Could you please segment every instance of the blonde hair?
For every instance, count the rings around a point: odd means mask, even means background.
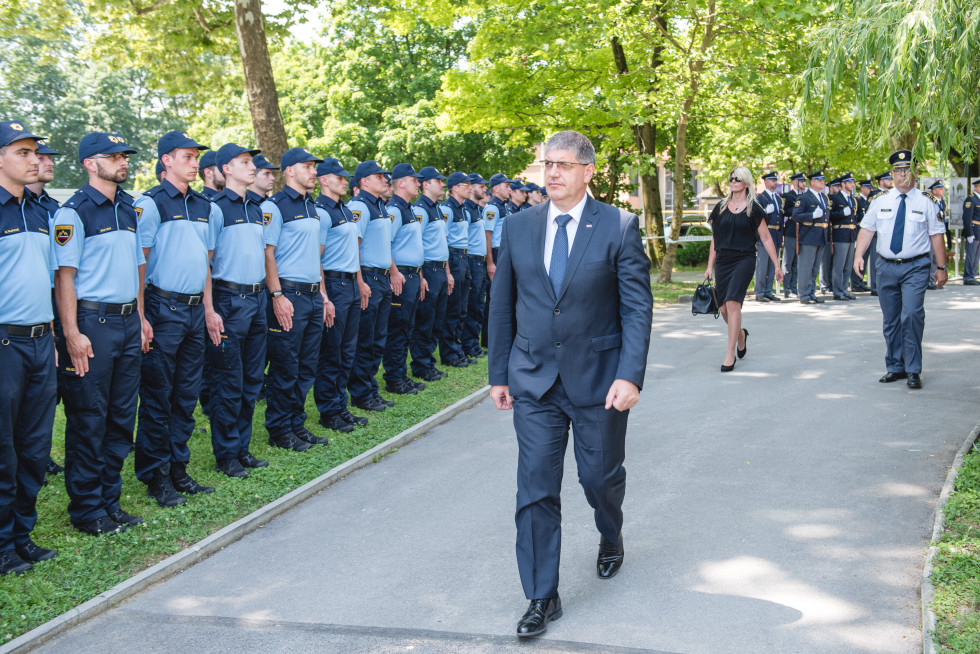
[[[750,214],[752,205],[757,202],[757,197],[754,182],[754,178],[751,172],[748,168],[739,165],[730,172],[729,178],[734,176],[746,186],[747,201],[746,206],[746,212]],[[719,211],[724,210],[733,196],[730,186],[729,191],[727,195],[720,205]]]

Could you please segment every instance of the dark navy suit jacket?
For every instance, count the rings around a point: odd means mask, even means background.
[[[652,297],[650,286],[650,263],[642,244],[637,216],[588,198],[574,238],[562,287],[555,295],[544,264],[546,225],[550,201],[508,216],[503,228],[500,252],[492,287],[488,324],[489,344],[489,380],[491,385],[508,385],[512,396],[541,399],[560,375],[565,391],[574,405],[587,406],[602,405],[614,379],[627,379],[642,388],[651,333]]]

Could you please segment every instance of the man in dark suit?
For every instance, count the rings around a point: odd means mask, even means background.
[[[769,171],[761,177],[765,186],[764,190],[757,194],[757,200],[766,212],[766,222],[777,253],[782,246],[783,232],[782,199],[775,192],[778,181],[778,171]],[[755,284],[754,291],[756,301],[765,302],[777,302],[781,300],[774,293],[774,283],[775,267],[761,242],[756,242],[757,260],[755,271]]]
[[[588,139],[575,131],[562,131],[546,143],[544,164],[549,201],[507,217],[491,297],[489,324],[489,375],[492,397],[498,409],[514,409],[514,423],[519,446],[517,507],[516,511],[518,567],[526,596],[532,602],[516,628],[518,637],[539,636],[562,612],[558,591],[561,516],[560,491],[569,424],[574,428],[574,449],[579,476],[601,537],[597,562],[598,577],[609,580],[623,565],[622,507],[625,491],[624,447],[628,410],[636,404],[644,377],[652,320],[649,261],[642,246],[637,217],[595,200],[585,193],[595,168],[595,150]]]

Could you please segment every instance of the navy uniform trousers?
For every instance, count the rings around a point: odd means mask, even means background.
[[[202,378],[202,363],[205,357],[206,330],[203,304],[191,305],[176,303],[146,291],[144,299],[145,318],[153,328],[153,338],[148,352],[143,354],[139,409],[136,439],[135,470],[137,478],[144,483],[150,483],[155,470],[160,469],[169,475],[171,461],[186,464],[191,459],[187,443],[195,429],[194,410],[198,402]]]
[[[784,275],[783,286],[784,295],[791,293],[798,294],[798,258],[796,250],[796,237],[784,236],[782,267]]]
[[[268,296],[264,290],[252,293],[241,293],[216,286],[213,291],[213,308],[222,318],[224,329],[219,346],[215,346],[207,336],[206,360],[211,372],[211,400],[210,423],[212,447],[216,459],[235,459],[248,452],[251,439],[255,403],[262,389],[266,359],[268,324],[267,308]]]
[[[468,305],[469,277],[469,262],[468,255],[460,253],[450,253],[449,258],[450,273],[454,279],[454,292],[448,296],[445,317],[441,330],[439,347],[441,363],[446,363],[463,357],[464,353],[461,344],[461,335]]]
[[[483,305],[483,331],[481,337],[480,344],[484,349],[488,348],[488,324],[489,312],[490,296],[492,285],[489,273],[488,271],[486,279],[485,301]],[[495,265],[498,262],[499,248],[495,247],[491,249]]]
[[[922,350],[921,346],[925,320],[924,299],[929,280],[930,258],[926,256],[915,260],[897,263],[878,257],[877,288],[883,319],[883,332],[886,344],[886,371],[893,372],[922,373]]]
[[[351,400],[360,403],[366,402],[370,397],[379,397],[379,386],[375,377],[381,363],[385,347],[392,294],[388,276],[375,272],[362,271],[362,278],[372,291],[367,308],[361,310],[356,353],[348,387]]]
[[[327,276],[326,281],[327,294],[335,308],[335,319],[332,327],[324,326],[320,348],[314,390],[314,396],[318,410],[321,415],[332,415],[341,413],[348,408],[347,388],[356,353],[361,312],[360,305],[360,292],[356,279],[336,278]]]
[[[119,510],[122,466],[132,447],[142,363],[140,317],[135,310],[128,315],[108,314],[102,309],[78,309],[78,329],[91,340],[94,357],[89,359],[89,371],[82,377],[76,376],[63,336],[58,339],[59,374],[61,378],[66,419],[65,438],[65,481],[69,499],[68,512],[72,523],[89,522]]]
[[[480,337],[484,322],[484,313],[486,306],[486,294],[487,274],[485,258],[470,255],[469,260],[469,280],[467,304],[467,311],[463,322],[461,338],[464,354],[475,353],[481,348]]]
[[[283,329],[274,314],[272,301],[267,301],[267,314],[268,334],[267,345],[270,364],[267,380],[267,406],[265,422],[266,428],[271,435],[280,436],[303,427],[306,421],[305,400],[314,383],[319,350],[323,331],[323,300],[319,290],[314,291],[283,289],[284,295],[293,305],[292,328],[288,331]]]
[[[569,426],[574,430],[573,446],[579,478],[589,505],[593,508],[596,527],[602,536],[611,542],[617,542],[623,526],[622,506],[625,494],[626,472],[623,464],[625,456],[625,438],[629,411],[606,410],[603,405],[578,406],[571,403],[559,378],[540,400],[524,397],[514,397],[514,423],[519,445],[516,523],[518,534],[516,549],[519,570],[525,595],[529,599],[556,597],[558,588],[561,516],[560,494]]]
[[[53,338],[50,332],[35,338],[28,336],[10,336],[6,326],[0,326],[0,438],[0,553],[26,543],[36,522],[36,497],[42,485],[50,452],[57,388]]]
[[[424,299],[419,301],[416,311],[415,325],[410,338],[411,362],[412,374],[418,377],[430,370],[434,370],[436,365],[435,353],[446,311],[448,296],[448,282],[444,263],[425,263],[422,268],[424,277],[428,285],[428,290]]]
[[[411,335],[414,329],[421,286],[421,279],[419,272],[404,270],[405,280],[401,294],[392,296],[389,317],[387,338],[383,354],[384,380],[390,384],[401,380],[407,381],[407,354]]]

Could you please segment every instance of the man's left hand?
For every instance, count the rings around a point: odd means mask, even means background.
[[[936,284],[937,288],[941,289],[948,280],[948,275],[947,271],[937,269],[936,274]]]
[[[635,384],[629,381],[621,379],[616,379],[611,386],[607,394],[605,405],[606,410],[613,408],[619,411],[625,411],[633,407],[637,404],[639,397],[639,389]]]

